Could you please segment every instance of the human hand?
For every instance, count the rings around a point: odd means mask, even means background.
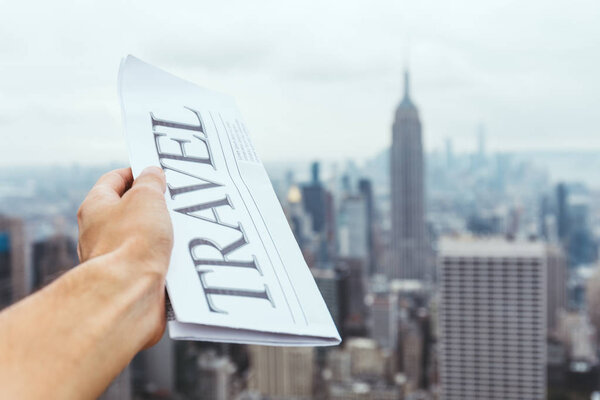
[[[77,211],[80,230],[78,252],[82,263],[40,290],[0,312],[0,383],[2,398],[21,399],[55,398],[62,399],[90,399],[98,397],[139,351],[156,343],[162,336],[166,325],[164,280],[168,267],[173,239],[172,228],[164,197],[166,183],[163,171],[155,167],[145,169],[134,182],[130,169],[115,170],[102,176]]]
[[[115,170],[107,173],[100,178],[81,205],[77,214],[79,229],[78,253],[82,263],[90,259],[109,254],[115,254],[119,261],[119,268],[110,272],[125,282],[132,284],[146,278],[151,283],[149,293],[139,294],[144,296],[151,295],[143,301],[151,301],[150,313],[155,317],[151,323],[149,345],[153,344],[161,338],[165,325],[164,306],[164,281],[168,266],[173,242],[172,226],[164,198],[166,184],[163,171],[157,167],[149,167],[144,170],[134,182],[130,168]]]

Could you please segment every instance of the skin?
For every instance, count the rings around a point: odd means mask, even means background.
[[[81,264],[41,290],[8,308],[0,313],[0,386],[3,398],[20,399],[90,399],[98,397],[139,351],[158,342],[165,329],[165,300],[164,281],[169,262],[173,239],[172,227],[164,199],[165,179],[163,171],[156,167],[149,167],[134,181],[130,169],[119,169],[103,175],[91,190],[78,211],[79,237],[78,251]]]

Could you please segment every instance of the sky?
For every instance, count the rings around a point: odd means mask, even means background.
[[[320,159],[329,160],[367,160],[390,145],[393,112],[401,98],[404,67],[410,68],[412,98],[420,109],[426,151],[441,149],[450,137],[456,151],[475,151],[477,127],[483,125],[490,151],[600,149],[600,1],[549,1],[411,0],[328,1],[322,0],[284,1],[65,1],[37,2],[0,0],[0,165],[96,164],[115,161],[126,163],[126,150],[120,124],[120,110],[116,93],[117,72],[121,57],[129,53],[201,86],[234,96],[263,161]]]

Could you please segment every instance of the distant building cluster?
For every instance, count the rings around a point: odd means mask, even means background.
[[[69,269],[78,264],[78,256],[74,239],[67,235],[55,234],[32,243],[28,242],[24,222],[20,219],[0,215],[0,306],[3,308],[23,298],[27,295],[44,286]]]

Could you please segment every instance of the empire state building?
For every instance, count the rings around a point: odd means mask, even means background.
[[[391,153],[391,202],[392,228],[391,259],[387,267],[386,276],[390,279],[412,279],[423,280],[426,275],[426,243],[424,209],[424,167],[421,124],[418,111],[410,96],[409,73],[405,71],[404,96],[396,110],[392,131],[393,135]]]

